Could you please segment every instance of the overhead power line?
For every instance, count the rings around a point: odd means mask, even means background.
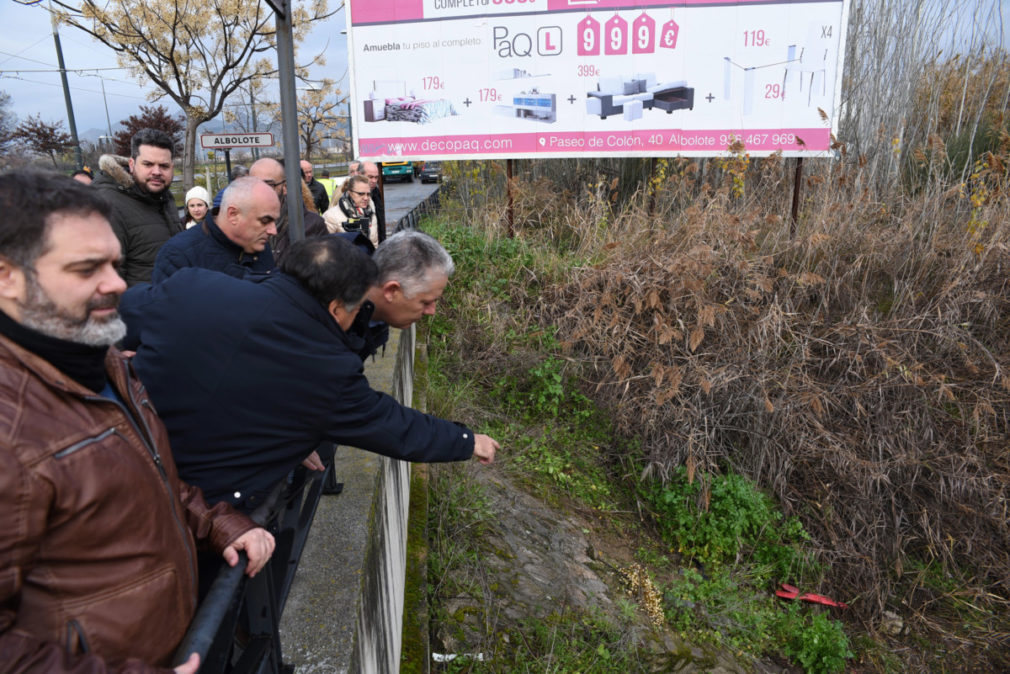
[[[60,84],[56,84],[49,82],[39,81],[8,74],[0,71],[0,80],[5,79],[12,79],[30,83],[62,88]],[[147,100],[146,97],[142,97],[112,92],[108,92],[108,96],[115,96],[138,100]],[[93,94],[101,94],[102,92],[98,90],[93,90],[77,87],[70,87],[70,89]]]

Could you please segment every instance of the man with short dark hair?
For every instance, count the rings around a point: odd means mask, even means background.
[[[276,266],[268,239],[277,234],[277,222],[280,216],[280,202],[274,190],[262,180],[248,176],[234,180],[225,191],[217,217],[205,219],[201,225],[192,227],[167,242],[159,252],[151,279],[152,283],[160,283],[181,268],[197,267],[219,271],[240,278],[256,272],[268,272]]]
[[[257,282],[243,281],[197,269],[182,269],[160,285],[132,290],[123,298],[124,316],[140,343],[132,363],[149,388],[153,402],[166,422],[183,477],[202,487],[211,501],[225,500],[245,511],[253,510],[276,484],[326,440],[409,461],[456,461],[472,458],[491,463],[499,443],[462,426],[418,412],[369,387],[357,349],[361,343],[348,332],[378,272],[371,258],[337,235],[304,240],[292,245],[278,272]]]
[[[165,429],[123,355],[110,346],[126,332],[116,308],[126,284],[117,272],[121,247],[109,224],[110,207],[94,190],[64,176],[28,172],[0,176],[0,327],[0,473],[0,669],[6,672],[148,672],[167,667],[195,612],[197,541],[236,565],[240,549],[249,555],[248,575],[254,575],[267,561],[275,545],[270,534],[224,504],[209,509],[199,490],[179,481]],[[193,673],[199,664],[195,655],[175,671]]]
[[[300,168],[303,179],[307,185],[312,195],[314,204],[317,212],[322,215],[329,207],[330,200],[325,187],[319,181],[315,180],[313,172],[313,164],[303,159],[300,163]]]
[[[93,184],[108,199],[113,209],[112,226],[122,248],[122,259],[121,273],[129,286],[149,281],[158,251],[169,238],[183,229],[170,188],[174,173],[174,143],[172,138],[162,130],[142,129],[131,138],[131,158],[108,155],[101,156],[99,163],[100,170]]]

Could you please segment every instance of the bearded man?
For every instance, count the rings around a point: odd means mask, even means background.
[[[100,170],[93,183],[112,206],[111,224],[122,248],[121,274],[129,286],[150,281],[155,260],[162,245],[171,237],[184,230],[170,188],[174,175],[174,143],[171,137],[163,131],[152,129],[141,129],[131,138],[131,158],[108,155],[101,156],[99,164]]]
[[[273,536],[223,503],[210,509],[199,490],[180,481],[163,426],[124,356],[111,346],[126,333],[116,307],[126,285],[117,272],[121,247],[109,223],[110,208],[97,192],[69,178],[52,174],[28,172],[0,176],[0,433],[0,669],[6,672],[155,672],[167,667],[195,612],[197,597],[197,540],[235,565],[242,549],[248,554],[247,575],[254,576],[269,558],[274,546]],[[199,664],[195,654],[175,671],[193,673]]]

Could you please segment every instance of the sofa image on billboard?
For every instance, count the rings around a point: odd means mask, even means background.
[[[587,111],[604,119],[611,115],[623,115],[625,105],[632,102],[638,102],[643,110],[658,109],[665,110],[668,114],[679,109],[693,109],[694,99],[694,88],[687,86],[686,81],[673,81],[657,83],[653,73],[645,73],[626,78],[619,77],[601,78],[598,83],[597,90],[587,92]]]

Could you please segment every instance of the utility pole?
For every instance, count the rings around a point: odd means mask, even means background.
[[[110,118],[106,94],[104,84],[104,78],[99,77],[101,84],[105,109],[107,120],[107,125],[108,135],[110,138],[113,136],[111,126],[111,118]]]
[[[49,7],[55,45],[64,94],[67,111],[70,132],[74,148],[76,167],[79,170],[83,169],[83,158],[78,137],[64,61],[58,30],[57,21],[50,2]]]

